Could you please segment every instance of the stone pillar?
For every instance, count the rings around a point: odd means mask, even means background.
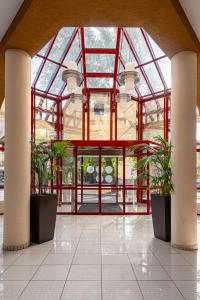
[[[3,248],[6,250],[15,250],[22,249],[29,246],[30,236],[30,175],[31,171],[30,168],[31,164],[30,160],[31,118],[31,57],[24,51],[17,49],[8,49],[5,54],[5,205],[4,228],[4,241]]]
[[[176,54],[172,59],[172,86],[171,109],[171,130],[173,150],[172,161],[172,166],[174,189],[171,206],[172,211],[171,222],[171,229],[172,233],[171,242],[174,247],[187,250],[192,250],[197,248],[197,225],[196,202],[196,104],[197,82],[197,57],[196,53],[189,51],[185,51]]]

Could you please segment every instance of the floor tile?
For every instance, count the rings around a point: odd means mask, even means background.
[[[59,242],[54,242],[54,243],[50,251],[50,253],[74,253],[76,249],[76,248],[75,244],[71,241],[63,241]]]
[[[32,280],[66,280],[67,276],[69,271],[70,265],[41,265],[35,274]]]
[[[17,253],[13,253],[7,252],[4,251],[0,256],[0,265],[10,265],[14,263],[18,257],[20,257],[21,254]]]
[[[196,280],[200,279],[200,271],[199,269],[195,269],[195,267],[189,266],[163,266],[164,268],[168,273],[173,280]]]
[[[127,254],[103,254],[102,257],[102,264],[130,264],[130,261]]]
[[[5,300],[14,300],[18,299],[18,298],[22,293],[25,287],[27,286],[28,282],[29,281],[0,281],[0,299]]]
[[[43,264],[51,265],[55,264],[56,265],[64,265],[62,264],[66,265],[71,264],[73,258],[73,254],[69,253],[61,254],[55,253],[51,253],[50,255],[49,253],[43,262]]]
[[[102,280],[136,280],[133,270],[131,266],[132,265],[103,265],[102,268]]]
[[[31,279],[38,268],[38,266],[9,266],[3,273],[0,277],[0,280],[26,280],[31,280]]]
[[[101,264],[101,256],[100,254],[96,254],[90,253],[91,254],[85,253],[76,253],[75,257],[74,258],[72,263],[75,264],[80,265],[85,264],[83,265],[91,264],[95,265],[96,264]]]
[[[133,268],[137,279],[140,280],[170,280],[170,279],[166,271],[160,266],[135,266],[134,264]]]
[[[64,288],[61,300],[101,300],[101,281],[67,281]]]
[[[200,281],[175,281],[175,284],[185,298],[187,300],[195,300],[200,299]]]
[[[42,253],[43,254],[39,253],[31,253],[27,254],[22,254],[19,258],[18,257],[14,263],[14,265],[40,265],[43,261],[46,255]]]
[[[102,284],[103,296],[103,300],[123,300],[142,300],[143,298],[141,293],[137,282],[135,281],[103,281]]]
[[[173,282],[169,281],[139,281],[139,285],[141,289],[143,296],[145,300],[179,300],[184,299],[180,292],[179,291],[176,287]]]
[[[70,269],[69,274],[67,279],[70,280],[101,280],[101,266],[99,265],[72,265]]]
[[[190,264],[194,266],[200,266],[200,253],[198,252],[192,252],[192,254],[190,250],[189,252],[187,252],[181,253],[181,256]]]
[[[151,266],[156,265],[160,265],[160,264],[157,258],[151,253],[135,253],[133,254],[128,254],[131,264],[136,265],[153,265]]]
[[[19,299],[22,300],[59,300],[61,296],[65,281],[31,281],[27,286]]]
[[[177,264],[177,266],[181,265],[185,266],[183,265],[189,265],[189,262],[185,259],[184,258],[184,257],[179,254],[171,253],[159,253],[155,254],[155,255],[159,261],[161,265],[172,265],[176,266]]]
[[[110,243],[112,244],[102,244],[101,246],[101,250],[102,254],[108,254],[123,253],[127,253],[127,249],[125,244],[124,243],[120,244],[114,244]]]

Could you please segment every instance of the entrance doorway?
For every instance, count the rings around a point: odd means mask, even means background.
[[[68,213],[83,214],[150,214],[150,208],[149,191],[146,185],[139,183],[137,171],[134,167],[133,161],[134,159],[129,152],[128,148],[134,142],[118,141],[84,141],[84,146],[82,141],[76,141],[72,153],[72,157],[68,157],[63,163],[67,170],[71,170],[67,175],[67,185],[62,178],[62,186],[58,189],[60,192],[60,198],[58,212],[62,214]]]

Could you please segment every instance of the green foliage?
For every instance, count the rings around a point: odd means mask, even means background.
[[[56,178],[55,177],[56,172],[62,171],[62,170],[57,162],[58,162],[58,160],[68,156],[67,147],[71,146],[70,145],[70,142],[66,141],[62,141],[60,142],[56,142],[52,144],[50,143],[35,144],[34,142],[31,142],[31,154],[32,170],[37,174],[38,188],[38,194],[42,194],[46,193],[47,190],[48,180]]]
[[[136,168],[141,171],[141,175],[143,180],[149,179],[151,187],[157,190],[157,192],[163,195],[169,195],[174,189],[172,181],[171,160],[172,150],[172,146],[170,142],[168,142],[160,136],[155,136],[154,141],[159,145],[153,145],[141,144],[132,146],[128,149],[135,154],[140,153],[141,157],[135,164]],[[151,170],[153,171],[149,170],[149,165]]]

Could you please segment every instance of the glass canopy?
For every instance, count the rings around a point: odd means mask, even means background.
[[[141,28],[126,28],[102,27],[88,27],[84,28],[64,27],[44,46],[32,60],[32,88],[46,96],[48,95],[57,98],[68,94],[66,87],[62,80],[62,73],[67,67],[68,61],[77,61],[78,69],[84,74],[84,87],[90,89],[94,88],[107,89],[105,88],[113,89],[118,87],[117,78],[118,73],[124,69],[126,62],[133,61],[140,74],[140,80],[137,84],[134,93],[135,96],[143,99],[165,93],[171,88],[171,67],[170,60],[151,37]]]

